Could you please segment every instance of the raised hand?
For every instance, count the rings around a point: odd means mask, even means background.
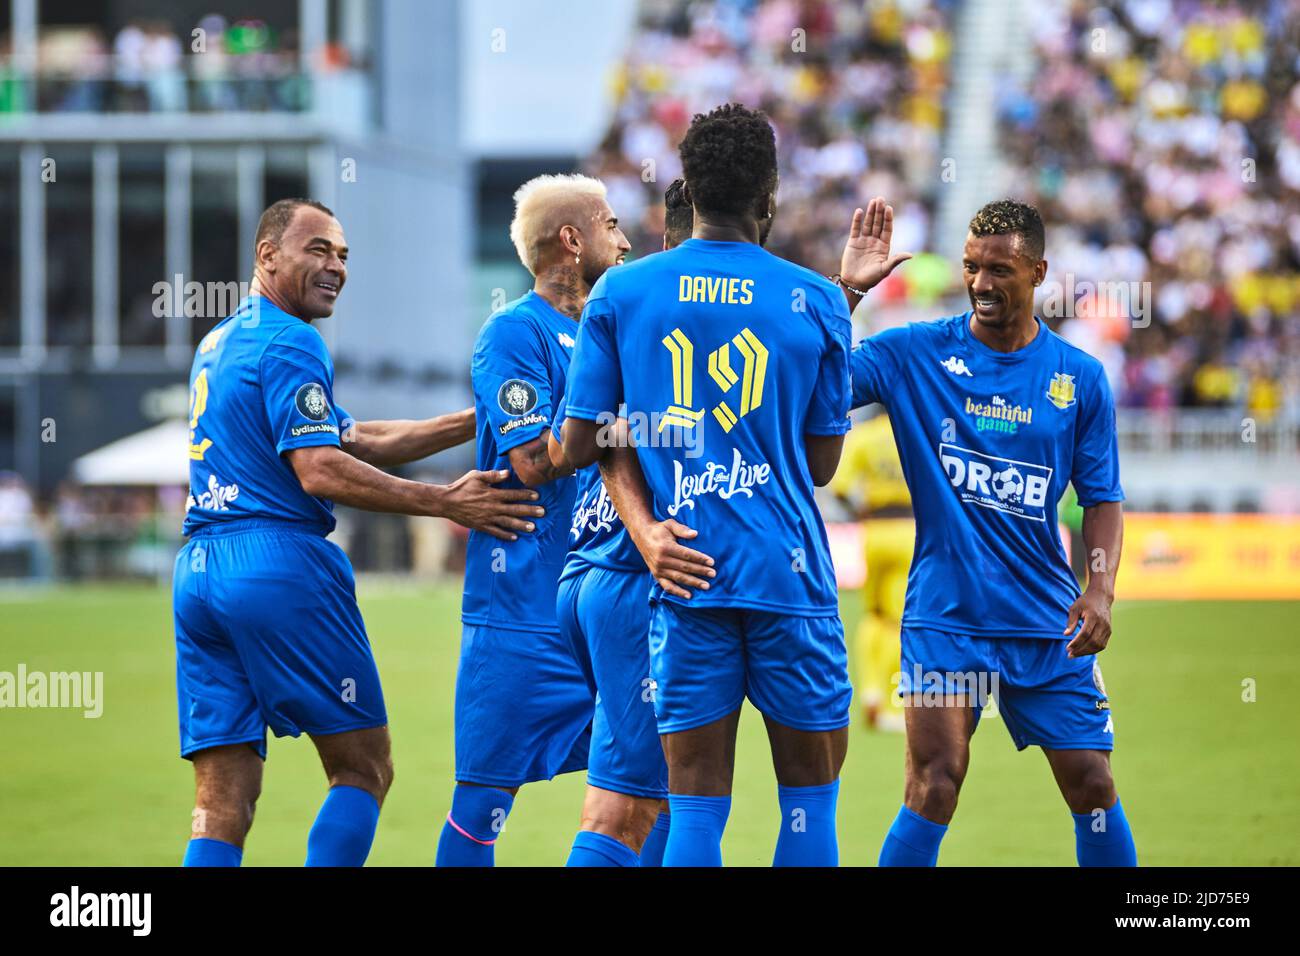
[[[893,209],[880,197],[874,197],[865,209],[855,208],[848,239],[842,255],[840,271],[841,279],[845,285],[862,292],[866,292],[888,276],[898,265],[912,257],[911,253],[899,253],[891,256],[890,249],[893,227]]]

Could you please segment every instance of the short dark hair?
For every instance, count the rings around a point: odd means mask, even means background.
[[[287,198],[276,201],[265,210],[259,219],[255,235],[255,247],[266,238],[278,244],[299,207],[307,206],[316,209],[336,219],[333,211],[318,201],[306,198]]]
[[[693,230],[694,217],[692,205],[686,197],[683,179],[679,178],[671,183],[665,194],[665,241],[670,246],[675,246],[689,238]]]
[[[762,214],[755,207],[761,198],[774,192],[777,184],[777,157],[774,131],[765,114],[732,102],[706,113],[695,115],[679,147],[684,176],[695,208],[708,212],[737,215]]]
[[[1008,198],[988,203],[981,208],[971,220],[969,226],[970,233],[976,237],[1009,234],[1021,236],[1021,251],[1034,262],[1042,259],[1045,249],[1045,230],[1040,214],[1034,206]]]

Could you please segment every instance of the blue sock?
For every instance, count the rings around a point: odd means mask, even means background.
[[[836,867],[839,861],[836,828],[836,807],[840,781],[836,780],[829,784],[810,787],[794,787],[778,786],[778,797],[781,811],[782,823],[774,855],[773,867]]]
[[[356,787],[341,785],[331,787],[308,836],[306,867],[358,867],[364,864],[372,845],[380,811],[379,803],[369,792]]]
[[[1121,804],[1118,800],[1113,807],[1095,816],[1091,814],[1072,814],[1075,824],[1077,861],[1080,867],[1137,867],[1137,858],[1134,840]]]
[[[206,838],[194,838],[189,841],[182,865],[184,867],[240,867],[242,860],[243,849],[227,842]]]
[[[670,814],[661,812],[658,816],[655,823],[642,848],[639,858],[639,866],[644,867],[662,867],[664,854],[669,832],[671,818]]]
[[[941,841],[948,827],[928,820],[902,806],[883,844],[877,866],[916,867],[932,867],[936,865]]]
[[[720,843],[731,805],[731,796],[717,797],[671,794],[669,799],[672,822],[664,853],[662,865],[666,867],[721,867],[722,863]]]
[[[438,843],[435,865],[442,867],[492,867],[494,863],[494,845],[509,813],[514,799],[510,793],[492,787],[456,785],[452,805]]]
[[[638,855],[621,842],[606,835],[590,831],[578,831],[566,867],[638,867]]]

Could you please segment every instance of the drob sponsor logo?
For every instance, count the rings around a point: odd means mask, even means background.
[[[696,497],[714,494],[726,501],[737,495],[752,497],[755,488],[768,483],[771,473],[771,466],[766,463],[749,463],[744,460],[740,450],[736,447],[730,467],[716,462],[707,462],[702,473],[686,474],[681,460],[674,460],[674,500],[667,510],[670,516],[675,516],[685,508],[694,509]]]
[[[941,461],[950,482],[963,502],[999,511],[1029,520],[1044,521],[1052,473],[1052,467],[994,456],[948,444],[941,444],[939,448]]]

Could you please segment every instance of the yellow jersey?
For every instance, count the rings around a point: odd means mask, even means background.
[[[852,502],[867,514],[888,510],[911,509],[911,496],[904,477],[888,415],[880,414],[852,429],[847,436],[839,467],[831,484],[832,491],[842,498]]]

